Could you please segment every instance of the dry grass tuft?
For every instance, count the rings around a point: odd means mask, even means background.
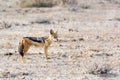
[[[9,42],[5,42],[0,44],[0,48],[8,48],[6,49],[11,48],[13,47],[13,44]]]
[[[101,50],[101,49],[95,46],[93,47],[92,48],[91,46],[90,51],[96,52],[100,52]]]
[[[86,59],[91,56],[87,53],[89,52],[84,51],[86,52],[82,52],[82,56],[81,54],[82,58]]]
[[[7,29],[12,27],[12,24],[11,24],[7,22],[3,21],[4,22],[0,22],[0,29]]]
[[[103,64],[97,63],[93,64],[92,65],[92,66],[88,68],[87,67],[88,71],[89,74],[98,75],[109,74],[110,72],[113,68],[111,64],[106,64],[108,63],[104,64],[102,63]]]
[[[6,42],[4,45],[5,48],[11,48],[12,44],[10,42]]]

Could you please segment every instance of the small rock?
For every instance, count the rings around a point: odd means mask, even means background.
[[[9,56],[8,55],[10,56],[14,54],[10,52],[3,55]]]
[[[64,46],[60,44],[59,46],[61,47]]]
[[[73,29],[69,29],[69,32],[73,32]]]
[[[25,72],[21,75],[29,75],[29,73],[25,73]]]
[[[74,39],[71,41],[75,42],[78,40]]]
[[[84,38],[79,38],[79,41],[84,41]]]
[[[67,57],[64,53],[64,55],[61,56],[65,58]]]

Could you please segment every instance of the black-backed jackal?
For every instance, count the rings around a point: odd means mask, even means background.
[[[26,52],[27,54],[27,52],[31,45],[32,46],[33,44],[33,46],[38,47],[43,47],[44,49],[44,53],[46,60],[48,55],[47,52],[48,46],[50,46],[50,45],[54,39],[58,41],[57,30],[55,33],[51,28],[50,33],[47,37],[23,37],[19,43],[18,52],[19,50],[21,62],[24,62],[24,56]]]

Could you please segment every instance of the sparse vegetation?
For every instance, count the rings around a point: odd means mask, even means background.
[[[20,0],[17,2],[17,6],[18,5],[21,7],[53,7],[54,6],[63,4],[63,0]]]
[[[102,64],[104,63],[100,64],[96,63],[97,64],[93,64],[93,65],[87,69],[91,69],[89,71],[89,74],[99,75],[104,74],[108,74],[112,69],[112,65],[110,64]]]
[[[4,22],[0,22],[0,29],[7,29],[12,27],[12,24],[11,24],[7,22],[3,21]]]
[[[23,8],[26,7],[48,7],[61,6],[70,5],[74,5],[75,4],[76,5],[77,4],[77,0],[20,0],[16,2],[17,5]]]

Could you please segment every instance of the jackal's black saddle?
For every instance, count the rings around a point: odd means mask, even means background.
[[[24,37],[27,38],[35,42],[41,43],[45,43],[45,39],[47,38],[44,37]]]

